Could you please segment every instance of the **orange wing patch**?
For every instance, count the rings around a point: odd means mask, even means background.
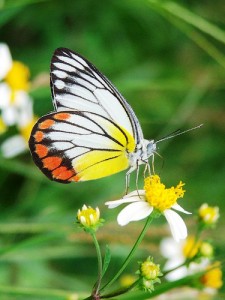
[[[68,167],[62,166],[56,169],[52,172],[53,177],[55,177],[57,179],[62,180],[66,180],[70,179],[73,175],[75,175],[74,171],[67,168]]]
[[[57,152],[53,145],[53,140],[49,139],[48,134],[52,131],[51,127],[59,122],[63,122],[71,117],[71,114],[67,112],[62,112],[58,113],[53,113],[43,117],[37,122],[32,131],[29,143],[32,155],[34,160],[36,164],[46,176],[53,180],[63,183],[69,183],[73,181],[79,181],[80,179],[71,163],[70,159],[66,158],[61,152]]]
[[[70,114],[68,113],[58,113],[54,115],[54,119],[59,120],[67,120],[70,116]]]
[[[43,129],[41,130],[45,129],[48,129],[55,123],[54,120],[50,119],[46,119],[46,120],[40,123],[39,125],[39,129]]]
[[[35,151],[39,157],[40,158],[41,158],[45,157],[48,153],[48,148],[45,146],[41,144],[36,144],[36,149]]]
[[[36,142],[38,142],[38,143],[42,141],[44,137],[44,133],[41,131],[37,131],[34,136]]]
[[[51,171],[52,170],[53,170],[59,167],[60,166],[62,162],[62,158],[55,156],[49,156],[51,157],[47,157],[42,160],[43,164],[43,167],[46,168]]]

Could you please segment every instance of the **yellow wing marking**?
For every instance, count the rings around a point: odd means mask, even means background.
[[[72,164],[75,170],[81,181],[97,179],[111,175],[126,169],[129,167],[128,153],[135,151],[135,141],[132,135],[125,129],[121,127],[117,128],[116,126],[111,123],[107,122],[107,127],[105,127],[107,132],[110,136],[122,145],[117,144],[115,148],[115,142],[106,143],[106,149],[109,149],[109,151],[105,150],[101,150],[94,149],[89,152],[78,157],[73,160]],[[118,151],[112,151],[116,149]]]

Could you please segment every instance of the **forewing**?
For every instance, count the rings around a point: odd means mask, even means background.
[[[44,174],[52,180],[64,183],[68,183],[72,181],[82,181],[95,179],[111,175],[125,169],[129,166],[129,161],[127,155],[128,152],[133,152],[135,148],[135,141],[132,135],[127,131],[120,127],[112,121],[102,116],[91,112],[69,111],[64,111],[49,114],[39,119],[32,131],[29,144],[34,161]]]
[[[58,48],[54,54],[51,63],[51,86],[54,105],[57,111],[63,111],[67,110],[72,111],[86,111],[98,114],[113,121],[130,133],[138,144],[143,137],[142,131],[139,123],[131,107],[107,78],[97,70],[97,68],[77,53],[65,48]]]

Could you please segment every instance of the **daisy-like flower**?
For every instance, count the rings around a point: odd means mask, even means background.
[[[33,101],[27,92],[30,86],[29,79],[29,69],[25,65],[20,62],[12,60],[11,54],[7,45],[3,43],[0,43],[0,66],[1,64],[0,73],[0,91],[0,109],[1,113],[0,122],[0,133],[4,133],[9,126],[16,126],[19,132],[19,134],[8,138],[2,143],[1,148],[2,155],[7,158],[15,156],[28,149],[28,145],[27,145],[30,133],[33,126],[36,121],[36,118],[33,113]]]
[[[128,204],[119,214],[117,218],[119,225],[123,226],[127,224],[132,221],[137,221],[145,218],[149,216],[153,211],[157,211],[163,215],[164,215],[167,220],[171,230],[174,239],[177,241],[187,238],[187,229],[185,224],[183,220],[176,211],[179,211],[187,214],[191,214],[185,210],[179,205],[177,203],[178,198],[182,198],[185,192],[183,189],[184,183],[180,182],[176,187],[166,188],[164,184],[160,182],[160,177],[157,175],[153,175],[146,178],[145,181],[144,190],[137,190],[130,193],[119,200],[111,201],[105,203],[109,208],[113,208],[117,207],[122,204]]]
[[[169,272],[166,276],[167,281],[173,281],[195,273],[204,270],[209,263],[213,255],[213,248],[211,244],[205,241],[195,240],[195,237],[189,235],[188,238],[177,243],[171,238],[165,238],[161,241],[160,246],[160,251],[167,260],[164,267],[164,271],[172,270],[174,269],[176,270]],[[189,260],[193,259],[195,260],[187,265],[183,265],[185,261]]]

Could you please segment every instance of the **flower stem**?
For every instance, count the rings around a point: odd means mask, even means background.
[[[98,295],[101,283],[102,277],[102,258],[99,244],[95,234],[95,232],[94,231],[91,235],[93,239],[96,250],[98,262],[98,277],[96,282],[93,288],[92,295]]]
[[[127,266],[129,263],[134,253],[141,242],[145,234],[148,227],[152,221],[154,217],[152,213],[148,218],[144,226],[144,227],[141,232],[132,249],[127,257],[119,270],[116,274],[101,290],[102,291],[106,289],[108,287],[112,285],[115,281],[121,274]]]

